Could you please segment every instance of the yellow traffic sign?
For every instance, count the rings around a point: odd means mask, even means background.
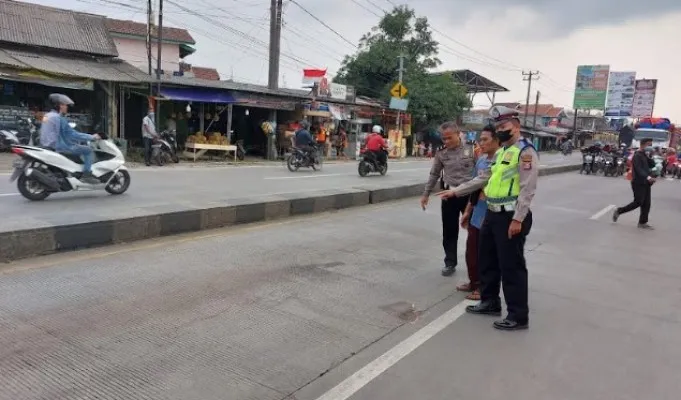
[[[390,94],[394,97],[401,99],[405,97],[406,96],[408,92],[406,87],[401,83],[396,83],[392,88],[390,92]]]

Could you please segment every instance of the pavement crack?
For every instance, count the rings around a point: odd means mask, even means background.
[[[406,325],[415,323],[415,320],[411,320],[407,321],[402,319],[400,323],[386,332],[362,347],[358,350],[352,352],[342,359],[334,363],[328,368],[309,381],[282,398],[279,400],[296,400],[296,394],[305,388],[311,385],[315,382],[343,364],[355,356],[363,352]],[[419,310],[419,315],[423,315],[434,308],[456,296],[456,293],[452,293],[423,310]]]

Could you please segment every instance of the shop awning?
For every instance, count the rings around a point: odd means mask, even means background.
[[[92,80],[133,83],[150,82],[150,77],[129,63],[116,59],[103,61],[88,57],[75,57],[47,55],[42,53],[22,50],[14,50],[0,49],[0,64],[7,67],[4,72],[7,79],[20,80],[51,86],[92,90]],[[80,82],[90,80],[86,83]],[[13,70],[11,74],[9,69]]]
[[[189,88],[176,88],[162,87],[160,91],[161,96],[166,99],[173,100],[209,103],[235,103],[236,101],[233,95],[229,91],[200,88],[195,87]]]

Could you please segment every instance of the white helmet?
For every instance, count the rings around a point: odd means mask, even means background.
[[[377,125],[374,125],[371,132],[381,134],[383,130],[381,126]]]

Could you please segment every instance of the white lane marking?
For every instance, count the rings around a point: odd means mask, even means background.
[[[615,205],[608,205],[603,209],[598,212],[589,218],[592,220],[597,220],[603,216],[604,215],[613,210],[618,206]]]
[[[16,196],[20,194],[18,193],[3,193],[5,194],[0,194],[0,198],[1,197]]]
[[[470,304],[474,304],[474,302],[464,300],[441,316],[406,339],[349,377],[317,399],[318,400],[347,400],[362,388],[401,360],[451,324],[465,314],[465,307]]]

